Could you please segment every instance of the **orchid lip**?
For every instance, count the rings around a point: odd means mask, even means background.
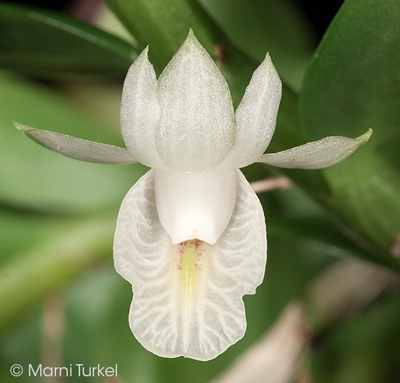
[[[142,345],[155,354],[169,358],[183,356],[204,361],[215,358],[244,335],[246,326],[245,312],[242,297],[246,294],[254,294],[256,288],[262,281],[264,275],[266,260],[266,230],[263,212],[260,202],[240,170],[233,170],[237,194],[235,206],[228,225],[214,245],[195,239],[172,244],[170,236],[161,224],[155,201],[155,177],[157,172],[153,168],[133,186],[123,201],[118,218],[114,242],[114,261],[117,271],[132,284],[134,294],[129,316],[129,321],[132,331]]]

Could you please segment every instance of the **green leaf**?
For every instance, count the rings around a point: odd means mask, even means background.
[[[61,14],[33,7],[7,4],[0,4],[0,68],[48,77],[48,76],[72,74],[77,75],[114,75],[125,74],[128,67],[137,56],[137,52],[132,45],[95,27]]]
[[[226,33],[232,43],[257,62],[263,61],[267,52],[269,52],[276,68],[282,78],[295,89],[299,89],[301,80],[315,49],[316,41],[312,35],[306,19],[301,11],[297,2],[293,0],[246,1],[240,0],[198,0]]]
[[[395,253],[390,254],[391,247],[400,231],[400,153],[398,146],[400,135],[400,74],[399,70],[400,54],[400,2],[393,0],[385,0],[378,2],[371,0],[347,0],[333,21],[315,55],[311,66],[305,78],[300,101],[302,126],[306,136],[311,140],[334,134],[356,137],[373,127],[374,133],[370,141],[355,155],[342,163],[322,171],[331,194],[326,195],[325,203],[347,234],[375,255],[376,259],[400,267],[400,260],[394,258]]]

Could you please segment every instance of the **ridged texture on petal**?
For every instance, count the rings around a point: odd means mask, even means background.
[[[264,153],[269,144],[275,130],[276,119],[281,98],[282,85],[279,77],[273,65],[269,55],[267,55],[265,59],[255,71],[243,97],[243,98],[235,113],[236,123],[236,138],[233,150],[225,161],[223,165],[229,167],[238,168],[246,166],[256,161],[257,158]]]
[[[368,140],[372,133],[372,128],[369,131],[355,139],[339,136],[334,136],[326,137],[320,140],[312,142],[277,153],[267,154],[260,157],[256,162],[261,162],[278,167],[289,168],[314,169],[319,169],[334,165],[342,161],[350,156],[360,149]]]
[[[122,96],[120,116],[121,130],[126,146],[135,156],[138,161],[150,167],[163,167],[163,162],[156,149],[155,136],[155,132],[160,113],[156,92],[157,86],[157,81],[154,69],[148,59],[148,48],[146,48],[131,66],[128,72],[124,83]]]
[[[131,164],[137,162],[133,155],[127,149],[111,145],[99,143],[49,131],[37,129],[13,122],[15,127],[24,133],[28,137],[37,143],[46,148],[54,151],[68,157],[87,162],[107,164]]]
[[[205,171],[215,168],[226,156],[232,148],[234,137],[234,119],[232,102],[229,90],[225,80],[211,58],[191,32],[184,43],[160,76],[158,84],[158,97],[161,108],[161,118],[157,133],[157,145],[159,152],[171,170],[180,171]]]
[[[155,188],[157,209],[161,223],[170,236],[174,244],[195,238],[214,244],[228,225],[236,202],[236,169],[229,169],[218,172],[173,172],[156,169],[155,174]]]
[[[134,294],[129,317],[130,326],[137,339],[149,350],[158,355],[166,357],[184,356],[200,360],[208,360],[214,358],[244,335],[246,324],[242,295],[255,293],[256,287],[262,282],[266,261],[266,232],[263,212],[260,202],[241,172],[237,170],[237,202],[229,225],[216,244],[212,246],[204,242],[195,240],[173,246],[169,237],[159,222],[155,205],[154,188],[154,174],[151,170],[129,191],[122,204],[117,223],[114,246],[114,257],[116,270],[132,284]]]

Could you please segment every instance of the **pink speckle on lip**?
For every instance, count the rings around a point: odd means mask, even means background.
[[[198,239],[190,240],[179,243],[176,250],[177,258],[175,266],[176,270],[184,271],[184,258],[189,246],[194,248],[195,256],[194,265],[193,265],[196,270],[201,270],[203,266],[203,261],[202,257],[205,255],[206,249],[204,246],[204,242]]]

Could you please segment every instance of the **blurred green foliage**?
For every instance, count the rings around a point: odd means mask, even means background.
[[[300,98],[300,112],[302,127],[306,137],[310,139],[317,139],[331,131],[341,135],[356,136],[370,128],[374,128],[374,134],[366,148],[353,157],[338,166],[323,170],[325,180],[329,186],[330,194],[327,198],[327,204],[332,213],[354,240],[378,254],[380,259],[389,261],[394,258],[387,252],[399,232],[400,224],[400,181],[399,176],[400,152],[391,148],[399,142],[400,105],[400,76],[399,71],[400,53],[398,48],[400,44],[399,24],[400,14],[400,3],[396,1],[376,2],[372,0],[352,0],[345,3],[331,24],[315,54],[305,77]]]
[[[10,4],[0,4],[0,18],[1,32],[0,49],[2,53],[0,57],[0,67],[24,73],[34,74],[44,77],[75,75],[120,75],[125,73],[129,65],[137,56],[136,50],[128,43],[88,24],[58,13],[27,6],[17,6]]]
[[[332,265],[345,257],[360,257],[399,272],[395,240],[400,231],[399,122],[400,4],[394,0],[347,0],[329,27],[313,57],[315,40],[305,17],[295,1],[254,1],[247,3],[234,0],[211,1],[207,0],[107,0],[108,4],[138,42],[137,48],[99,29],[64,15],[29,7],[0,4],[0,144],[0,381],[12,380],[9,369],[15,362],[22,365],[46,363],[62,366],[79,363],[89,366],[118,364],[118,376],[125,382],[206,382],[230,366],[233,361],[269,330],[286,304],[294,299],[308,300],[310,284]],[[111,167],[77,162],[36,146],[12,127],[12,120],[40,128],[61,132],[96,141],[122,145],[118,124],[118,99],[126,69],[142,48],[149,44],[152,59],[159,73],[183,41],[190,27],[219,64],[230,86],[235,105],[239,102],[254,69],[268,51],[286,83],[275,136],[268,150],[276,151],[329,135],[358,136],[371,127],[375,130],[370,142],[357,154],[343,163],[322,171],[283,171],[298,185],[286,190],[260,194],[266,217],[268,233],[268,262],[265,280],[254,296],[245,297],[248,327],[245,337],[216,359],[206,363],[182,359],[162,359],[147,352],[131,334],[127,319],[132,289],[112,268],[112,237],[119,204],[128,190],[147,169],[141,165]],[[317,341],[309,355],[309,368],[315,382],[333,383],[399,382],[399,295],[385,294],[375,303],[344,321],[331,323],[314,337]],[[273,174],[266,166],[254,165],[244,170],[249,180],[258,180]],[[59,327],[49,334],[48,318]],[[32,379],[25,374],[18,380],[25,383]],[[83,378],[71,377],[67,382],[82,382]],[[103,97],[93,97],[93,92],[108,93]]]

